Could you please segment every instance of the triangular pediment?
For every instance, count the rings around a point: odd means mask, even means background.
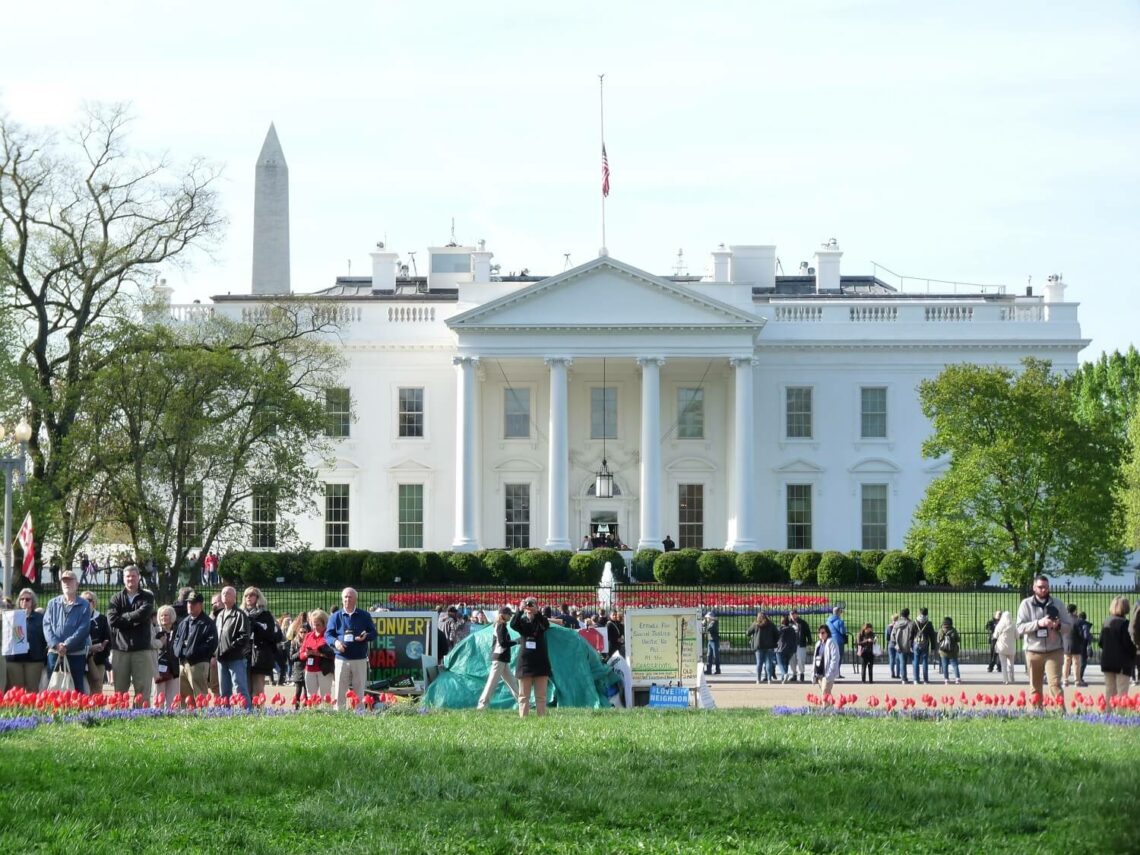
[[[432,467],[417,460],[408,458],[400,461],[388,467],[389,472],[418,473],[425,473],[433,471]]]
[[[696,329],[758,332],[764,325],[763,319],[668,280],[655,276],[609,257],[601,257],[564,273],[545,279],[451,318],[447,324],[456,331],[486,331],[516,329],[546,330],[553,329]]]
[[[865,458],[850,467],[848,471],[853,474],[870,474],[897,473],[901,472],[901,467],[891,461],[884,458]]]
[[[773,472],[787,474],[819,474],[825,471],[821,467],[811,462],[801,459],[796,459],[774,468]]]

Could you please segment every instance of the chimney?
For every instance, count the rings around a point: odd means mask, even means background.
[[[1064,303],[1064,292],[1066,287],[1061,274],[1053,274],[1049,276],[1045,289],[1044,300],[1045,303]]]
[[[398,263],[398,253],[384,251],[382,242],[378,247],[378,251],[370,253],[372,260],[372,290],[395,291]]]
[[[840,261],[842,253],[839,249],[836,239],[832,238],[815,252],[816,288],[816,293],[841,293],[840,266]]]
[[[717,282],[730,282],[730,263],[732,255],[732,251],[726,248],[724,244],[720,244],[717,249],[712,252],[713,262],[713,270],[712,281]]]
[[[748,284],[766,288],[775,288],[775,257],[776,247],[772,245],[732,245],[731,250],[731,283]]]
[[[473,283],[490,283],[490,270],[493,253],[485,249],[485,240],[480,239],[478,243],[478,249],[471,254],[471,265],[472,279]]]

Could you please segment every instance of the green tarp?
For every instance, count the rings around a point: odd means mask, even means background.
[[[552,626],[546,636],[548,653],[551,662],[552,676],[548,683],[548,701],[563,707],[601,708],[610,706],[608,688],[621,680],[590,645],[574,631],[558,626]],[[424,702],[427,706],[456,709],[475,707],[485,685],[490,669],[490,659],[494,638],[491,626],[487,625],[476,630],[448,653],[438,676],[425,691]],[[515,707],[515,701],[501,680],[489,704],[494,709],[508,709]],[[511,663],[512,671],[518,652],[518,646],[513,646]],[[513,631],[509,631],[512,638],[518,637]]]

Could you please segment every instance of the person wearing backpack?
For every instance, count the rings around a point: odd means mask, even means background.
[[[891,627],[890,634],[895,644],[897,650],[899,675],[904,684],[909,684],[908,671],[913,660],[913,647],[917,629],[915,622],[911,620],[909,608],[904,608],[900,611],[898,619]]]
[[[924,683],[929,684],[929,658],[931,646],[937,644],[937,634],[929,620],[927,608],[922,607],[916,622],[916,632],[913,643],[914,661],[914,680],[915,684]]]
[[[1076,687],[1087,687],[1085,680],[1085,670],[1087,666],[1092,640],[1092,624],[1087,618],[1087,614],[1083,611],[1078,613],[1078,619],[1073,628],[1072,632],[1080,638],[1079,648],[1080,652],[1080,663]]]
[[[955,684],[961,684],[961,676],[958,658],[960,650],[960,636],[950,616],[945,616],[938,634],[937,639],[938,652],[941,660],[944,684],[949,684],[951,666],[953,667]]]

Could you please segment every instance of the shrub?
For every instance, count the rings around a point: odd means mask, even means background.
[[[945,549],[934,548],[926,552],[922,565],[922,570],[926,580],[932,584],[947,584],[961,588],[975,587],[988,579],[989,575],[981,559],[974,554]]]
[[[817,570],[821,557],[820,553],[813,551],[796,552],[792,564],[790,574],[791,579],[806,584],[817,584]]]
[[[341,557],[339,568],[339,577],[338,586],[354,586],[361,585],[363,580],[363,568],[364,562],[371,553],[360,550],[347,550],[340,553]]]
[[[341,557],[338,552],[331,550],[314,551],[309,561],[307,561],[302,571],[304,580],[307,584],[326,587],[337,587],[340,574]]]
[[[432,551],[426,551],[417,553],[421,567],[421,582],[433,585],[449,582],[450,567],[442,554]]]
[[[699,554],[698,550],[681,550],[664,553],[656,559],[654,566],[654,575],[658,582],[669,584],[693,584],[699,582],[700,576],[696,557],[693,553]]]
[[[414,586],[419,584],[423,579],[422,565],[419,553],[412,551],[400,551],[395,553],[392,560],[393,574],[393,582],[405,586]]]
[[[877,569],[886,553],[881,550],[865,550],[858,553],[858,559],[862,568],[861,577],[863,581],[868,583],[878,580]]]
[[[835,551],[827,551],[821,557],[816,572],[817,580],[819,585],[835,587],[850,585],[855,582],[856,570],[855,562],[850,558],[842,553]]]
[[[776,560],[774,551],[753,551],[741,553],[736,556],[736,564],[741,577],[745,581],[755,583],[775,583],[788,581],[788,577],[783,568]]]
[[[535,584],[551,584],[556,581],[560,563],[557,557],[551,553],[541,550],[536,549],[524,551],[515,557],[520,573],[520,581]]]
[[[570,561],[575,554],[575,552],[568,550],[555,550],[548,553],[554,557],[556,563],[551,583],[556,584],[565,584],[569,577],[569,567]]]
[[[775,553],[774,558],[781,567],[785,578],[789,581],[793,578],[791,571],[792,565],[799,552],[791,550],[784,550]]]
[[[707,583],[729,583],[739,581],[741,577],[736,561],[736,555],[731,552],[716,550],[702,552],[697,561],[700,580]]]
[[[362,580],[366,586],[379,587],[391,585],[396,574],[394,557],[397,553],[389,552],[374,552],[367,555],[364,560],[362,570]]]
[[[664,553],[660,550],[652,548],[646,548],[638,551],[634,556],[632,560],[631,575],[636,577],[643,582],[653,578],[653,568],[656,558]]]
[[[454,582],[458,584],[477,584],[483,582],[485,574],[482,562],[476,554],[469,552],[450,552],[443,555],[447,568],[448,581]]]
[[[518,568],[512,553],[504,550],[487,550],[479,554],[489,581],[500,584],[508,584],[514,582],[518,577]]]
[[[887,552],[876,568],[876,575],[882,585],[903,587],[914,585],[918,578],[918,564],[909,554],[896,550]]]
[[[573,584],[596,585],[602,572],[598,567],[594,553],[586,552],[573,554],[570,560],[568,570],[568,581]]]

